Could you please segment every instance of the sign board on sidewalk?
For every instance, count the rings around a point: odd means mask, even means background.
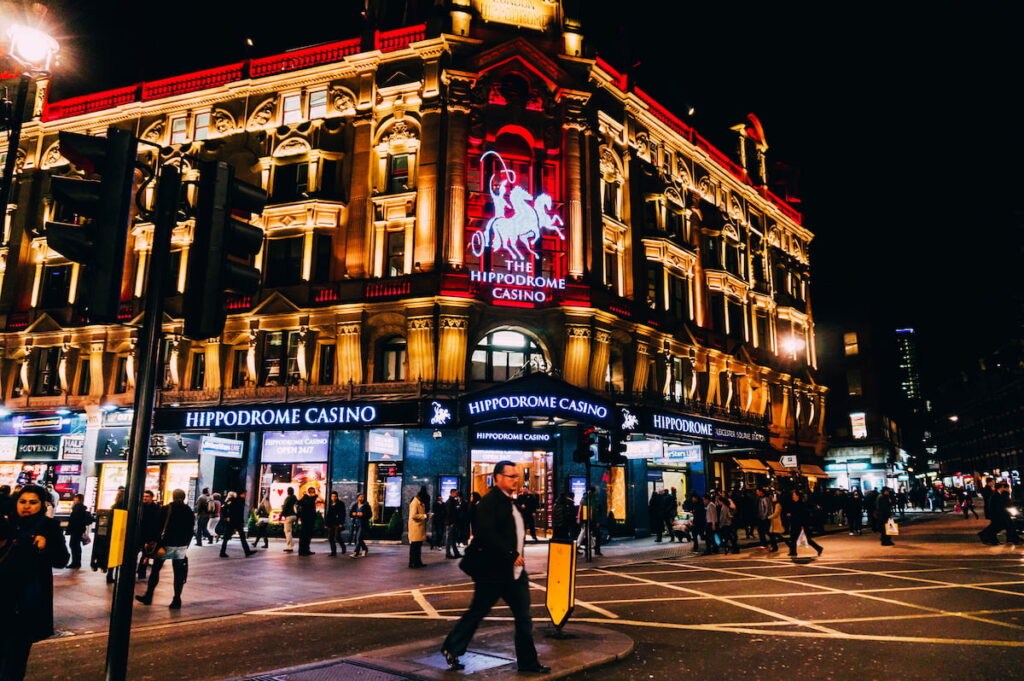
[[[545,605],[553,625],[557,628],[561,629],[570,617],[574,609],[575,601],[576,543],[572,541],[558,540],[553,539],[549,543],[546,598]]]

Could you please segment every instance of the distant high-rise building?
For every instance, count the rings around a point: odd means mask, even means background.
[[[923,396],[918,365],[918,354],[915,329],[910,328],[896,329],[896,344],[898,356],[898,378],[900,390],[914,413],[920,413],[926,411],[926,403]]]

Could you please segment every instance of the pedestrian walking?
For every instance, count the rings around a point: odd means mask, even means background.
[[[789,557],[797,557],[797,544],[802,531],[809,546],[815,550],[820,557],[824,549],[813,540],[812,530],[810,526],[810,510],[808,505],[797,490],[792,490],[791,495],[791,501],[787,510],[790,537],[789,542]]]
[[[556,500],[552,514],[553,538],[565,541],[572,541],[576,538],[578,530],[576,520],[577,511],[571,492],[563,491]]]
[[[206,535],[211,538],[208,545],[212,545],[220,542],[221,513],[223,508],[222,497],[220,493],[213,493],[208,505],[207,518],[207,528]]]
[[[880,528],[880,540],[882,546],[893,546],[892,537],[888,530],[888,523],[892,519],[895,505],[895,500],[889,487],[883,487],[881,493],[876,501],[876,519]]]
[[[770,545],[768,552],[773,553],[778,551],[778,544],[784,541],[783,535],[784,531],[784,526],[782,518],[782,507],[777,494],[772,494],[770,500],[771,508],[768,519],[769,523],[768,532],[768,537]]]
[[[147,570],[151,557],[151,549],[155,544],[160,536],[162,519],[160,505],[156,503],[155,497],[152,491],[147,490],[143,492],[140,513],[139,528],[140,550],[141,554],[137,566],[137,579],[146,580]]]
[[[845,511],[850,535],[860,535],[862,531],[863,523],[864,501],[859,488],[853,491],[846,499]]]
[[[87,535],[88,528],[95,520],[94,516],[88,511],[84,503],[84,497],[81,493],[73,496],[73,505],[70,514],[66,531],[69,538],[71,554],[71,561],[67,568],[72,569],[81,569],[81,562],[82,546],[88,540]]]
[[[153,552],[152,567],[145,592],[136,596],[136,600],[145,605],[151,605],[154,592],[159,582],[160,573],[165,562],[171,560],[173,575],[173,598],[168,607],[172,609],[180,609],[182,605],[181,595],[188,576],[188,562],[187,551],[193,537],[196,520],[194,512],[185,502],[186,494],[184,490],[177,489],[172,492],[172,502],[160,510],[160,519],[162,530],[157,542],[157,549]]]
[[[539,541],[537,537],[535,515],[539,506],[539,499],[537,495],[532,493],[529,489],[524,487],[522,491],[516,498],[515,502],[526,524],[526,530],[536,544]]]
[[[246,537],[245,528],[246,521],[245,508],[245,491],[243,490],[229,497],[222,513],[223,524],[220,557],[225,558],[231,557],[226,552],[229,540],[236,532],[241,542],[246,558],[254,553],[250,548]]]
[[[352,520],[352,533],[351,542],[354,548],[352,558],[357,558],[368,554],[368,549],[365,543],[365,536],[368,531],[372,517],[372,509],[366,501],[365,495],[359,494],[357,500],[350,512],[350,516]]]
[[[32,644],[53,635],[53,568],[63,568],[68,562],[68,553],[58,521],[46,516],[47,490],[37,485],[30,484],[21,488],[12,498],[14,514],[0,516],[0,599],[10,615],[0,618],[0,678],[4,681],[20,681],[24,678]]]
[[[691,534],[692,544],[693,542],[692,551],[695,553],[699,551],[699,540],[702,536],[706,538],[706,524],[705,508],[699,496],[696,492],[692,492],[687,500],[683,504],[683,510],[691,514],[692,519]]]
[[[969,514],[973,514],[975,519],[980,519],[975,509],[975,499],[976,495],[971,489],[964,492],[961,502],[961,508],[965,520],[969,520]]]
[[[459,496],[460,501],[459,514],[459,523],[458,542],[464,546],[468,545],[473,525],[476,508],[482,497],[478,492],[471,492],[469,500],[463,499],[460,491]]]
[[[297,506],[298,500],[294,492],[294,488],[288,487],[286,496],[283,502],[281,516],[286,543],[285,552],[293,552],[294,548],[293,539],[294,524],[297,518]]]
[[[334,558],[337,554],[337,548],[340,543],[341,554],[347,553],[344,537],[344,529],[346,517],[346,505],[340,498],[337,492],[332,491],[329,496],[329,502],[324,514],[324,522],[327,532],[330,549],[330,556]]]
[[[314,555],[310,547],[318,515],[317,511],[318,495],[315,487],[309,485],[305,494],[296,504],[296,509],[300,523],[299,556],[309,556]]]
[[[110,510],[126,510],[125,492],[124,487],[120,486],[117,491]],[[106,568],[106,575],[105,579],[106,583],[112,585],[116,583],[119,567]],[[106,565],[107,561],[106,557],[101,558],[97,554],[97,549],[94,543],[92,560],[93,568],[97,565]]]
[[[656,533],[655,543],[661,543],[664,530],[664,525],[662,520],[660,491],[655,490],[652,493],[648,503],[648,508],[649,520],[653,532]]]
[[[422,560],[422,545],[426,537],[427,520],[429,516],[427,510],[430,498],[425,486],[422,486],[411,502],[409,509],[408,532],[410,546],[409,563],[408,568],[422,568],[426,566]]]
[[[719,552],[717,539],[718,535],[718,506],[715,501],[712,493],[707,493],[704,498],[705,506],[704,504],[706,523],[706,545],[703,555],[717,554]]]
[[[756,510],[758,539],[760,548],[767,549],[769,544],[770,526],[770,518],[773,505],[772,500],[764,488],[758,488],[755,493],[756,497]]]
[[[674,530],[674,522],[678,512],[677,498],[673,494],[663,488],[661,498],[660,517],[663,528],[667,532],[670,542],[675,541]]]
[[[211,498],[209,488],[203,488],[201,495],[196,499],[195,514],[197,520],[195,530],[196,545],[201,546],[204,538],[208,539],[211,545],[213,542],[213,537],[208,528],[210,516]]]
[[[254,510],[255,520],[254,531],[252,537],[252,548],[257,549],[261,538],[263,541],[263,549],[269,548],[269,524],[272,511],[272,506],[268,496],[263,496]]]
[[[1020,543],[1020,539],[1012,523],[1009,508],[1012,503],[1009,485],[1002,483],[994,486],[988,501],[988,513],[989,525],[978,533],[979,538],[984,544],[993,545],[999,545],[998,532],[1006,531],[1006,542],[1015,544]]]
[[[466,651],[480,623],[500,598],[509,606],[515,622],[515,650],[519,672],[545,673],[551,670],[539,662],[532,634],[533,626],[530,610],[530,588],[524,553],[525,535],[525,522],[512,499],[522,481],[515,464],[509,461],[501,461],[495,465],[493,477],[495,484],[481,501],[477,515],[473,540],[460,566],[474,581],[474,593],[469,609],[463,614],[445,640],[441,651],[452,670],[465,669],[459,659]]]
[[[445,545],[445,555],[446,559],[451,559],[462,558],[458,548],[459,530],[459,520],[461,513],[461,504],[459,498],[459,494],[457,490],[451,490],[449,497],[445,504],[445,520],[446,524]]]
[[[734,523],[735,510],[736,510],[735,504],[727,494],[723,493],[718,497],[718,532],[721,540],[723,551],[727,554],[731,553],[735,554],[739,553],[737,528]]]
[[[583,548],[588,540],[594,555],[601,556],[599,537],[599,529],[597,519],[600,513],[596,490],[595,486],[589,486],[578,509],[578,524],[580,528],[578,540],[578,545]]]
[[[983,500],[983,511],[985,519],[990,519],[990,501],[995,492],[995,482],[993,478],[989,478],[981,489],[980,494]]]
[[[445,543],[445,501],[441,495],[437,495],[434,500],[432,508],[430,543],[431,550],[438,550],[444,547]]]

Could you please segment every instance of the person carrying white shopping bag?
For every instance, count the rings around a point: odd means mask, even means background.
[[[890,487],[883,487],[876,503],[875,517],[880,528],[881,541],[881,545],[886,546],[893,546],[892,536],[898,535],[898,528],[893,517],[894,498]]]

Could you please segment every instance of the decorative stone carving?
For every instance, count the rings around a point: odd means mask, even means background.
[[[211,115],[211,119],[214,129],[220,134],[226,134],[234,130],[236,126],[234,116],[224,109],[217,108],[212,111]]]
[[[647,161],[650,161],[652,157],[653,149],[652,143],[649,136],[646,132],[638,132],[635,138],[636,152],[639,157]]]
[[[248,128],[258,128],[263,127],[270,123],[274,116],[276,108],[275,99],[268,99],[263,102],[254,112],[250,118],[248,124]]]
[[[68,164],[69,162],[60,152],[59,147],[59,143],[53,143],[43,155],[41,165],[42,169],[47,169]]]
[[[469,321],[468,317],[444,315],[440,316],[440,328],[445,329],[468,329]]]
[[[408,319],[408,327],[410,331],[423,330],[429,330],[433,328],[433,317],[414,317]]]
[[[606,343],[610,342],[611,338],[611,333],[605,330],[599,329],[594,332],[594,340],[599,343]]]
[[[331,89],[331,100],[335,110],[344,115],[352,115],[356,112],[354,96],[348,91],[340,87],[336,87]]]
[[[165,125],[163,120],[159,120],[152,124],[142,135],[142,139],[155,143],[159,143],[163,138],[165,130]]]
[[[295,136],[286,139],[277,146],[273,153],[274,157],[294,156],[299,154],[308,153],[311,149],[310,143],[304,138]]]
[[[388,129],[388,133],[381,138],[381,142],[385,144],[390,144],[401,141],[419,139],[415,129],[411,128],[404,120],[398,120]]]
[[[613,151],[607,147],[602,147],[600,151],[600,158],[599,165],[601,174],[618,176],[618,165],[616,157]]]
[[[567,325],[567,334],[570,339],[577,338],[589,339],[591,336],[591,331],[590,327],[581,325]]]

